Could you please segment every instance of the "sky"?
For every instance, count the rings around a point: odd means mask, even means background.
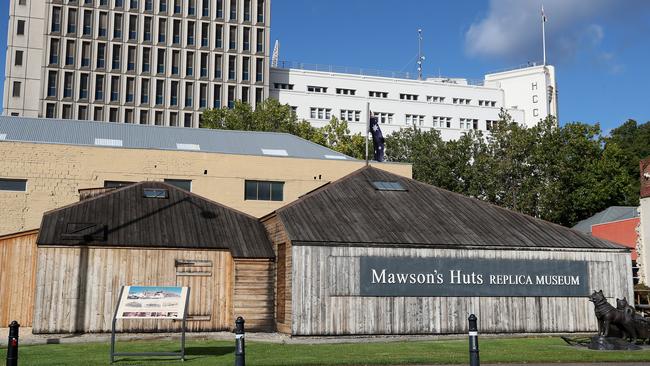
[[[418,44],[417,30],[422,28],[422,50],[426,58],[423,65],[425,75],[482,79],[485,74],[542,59],[541,14],[542,0],[471,0],[453,1],[429,0],[272,0],[271,23],[271,41],[280,40],[280,60],[296,62],[415,73]],[[650,120],[650,12],[650,0],[544,0],[543,4],[546,16],[547,62],[555,65],[558,86],[560,122],[600,123],[605,133],[630,118],[642,123]],[[8,9],[9,0],[3,0],[0,9],[0,47],[6,51]],[[4,70],[5,57],[0,57],[0,69]]]

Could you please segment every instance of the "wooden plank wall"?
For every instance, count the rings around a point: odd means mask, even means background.
[[[292,254],[291,243],[286,233],[284,226],[277,216],[273,215],[263,221],[268,235],[271,241],[276,259],[275,280],[275,315],[276,331],[283,333],[291,333],[292,311]],[[279,253],[278,248],[284,246],[284,253]],[[280,264],[281,259],[284,263]]]
[[[493,250],[466,250],[432,249],[293,246],[293,313],[292,334],[299,335],[390,334],[438,334],[467,333],[467,316],[473,312],[479,318],[479,331],[486,333],[511,332],[592,332],[598,328],[592,305],[587,298],[492,297],[359,297],[359,256],[414,257],[489,258],[544,260],[582,260],[589,261],[590,290],[602,290],[615,307],[615,298],[626,296],[630,300],[632,293],[630,254],[620,252]]]
[[[121,285],[180,285],[175,260],[207,260],[212,262],[209,290],[203,292],[195,288],[190,291],[190,313],[194,307],[197,312],[210,311],[210,320],[187,321],[188,331],[211,331],[232,329],[232,308],[233,261],[229,251],[219,251],[115,248],[51,247],[40,246],[38,250],[38,265],[33,327],[33,333],[109,332],[110,327]],[[180,321],[126,320],[117,322],[117,331],[174,331],[180,329]],[[211,296],[202,296],[208,292]]]
[[[245,320],[245,327],[247,331],[274,331],[274,266],[272,260],[235,259],[235,266],[234,299],[234,318],[241,315]]]
[[[22,326],[30,327],[32,323],[32,317],[36,277],[36,241],[38,234],[37,229],[0,238],[0,327],[7,327],[11,321],[16,320]]]

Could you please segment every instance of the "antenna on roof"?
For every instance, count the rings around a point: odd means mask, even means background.
[[[276,40],[275,43],[273,51],[271,63],[271,67],[278,67],[279,53],[279,40]]]
[[[422,34],[422,30],[418,28],[418,55],[417,64],[418,76],[418,80],[422,80],[422,64],[425,59],[425,55],[422,55],[421,48]]]

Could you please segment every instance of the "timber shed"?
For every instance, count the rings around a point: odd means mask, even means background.
[[[276,301],[276,322],[278,330],[295,335],[414,334],[466,333],[468,314],[477,314],[481,332],[580,332],[597,330],[597,325],[588,296],[592,291],[602,289],[612,303],[617,296],[631,298],[632,288],[630,253],[627,248],[557,225],[371,167],[366,167],[316,190],[262,218],[271,239],[277,260]]]
[[[38,239],[38,263],[33,328],[33,333],[110,332],[112,318],[121,286],[131,285],[158,286],[190,286],[188,331],[211,331],[232,329],[235,316],[244,315],[248,330],[273,330],[273,252],[264,228],[257,219],[163,182],[141,182],[48,212],[44,215]],[[118,331],[167,331],[179,329],[180,321],[129,320],[118,322]]]

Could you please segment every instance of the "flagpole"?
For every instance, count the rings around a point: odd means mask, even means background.
[[[541,9],[542,11],[542,21],[543,49],[543,64],[545,67],[547,63],[546,60],[546,51],[545,32],[545,27],[546,17],[544,11],[543,6],[543,4]]]
[[[366,106],[367,116],[366,126],[365,137],[365,156],[366,166],[370,165],[369,164],[368,145],[368,136],[370,128],[370,112],[369,103],[368,101]]]

